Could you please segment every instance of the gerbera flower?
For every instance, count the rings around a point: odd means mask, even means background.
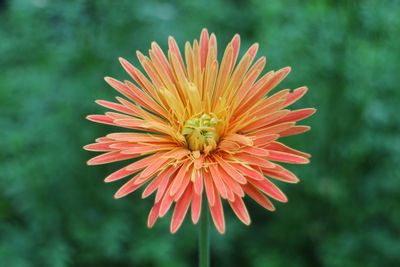
[[[267,96],[290,72],[290,66],[261,75],[267,60],[262,56],[253,64],[258,48],[258,43],[251,46],[238,62],[240,37],[236,34],[225,50],[221,63],[217,60],[217,39],[204,28],[199,41],[194,40],[193,44],[186,42],[183,57],[175,40],[170,36],[167,56],[154,41],[147,57],[138,51],[137,56],[147,76],[121,57],[120,62],[133,80],[122,82],[110,77],[105,78],[106,82],[126,98],[116,97],[117,103],[98,99],[98,104],[112,110],[102,115],[91,115],[87,117],[90,121],[126,128],[125,132],[112,133],[96,139],[96,143],[85,146],[85,150],[107,152],[89,160],[88,165],[97,165],[130,159],[130,164],[106,177],[105,182],[112,182],[134,175],[115,193],[115,198],[121,198],[144,186],[142,198],[154,195],[154,205],[150,211],[147,224],[151,228],[158,218],[163,216],[174,206],[170,229],[172,233],[177,231],[191,206],[191,220],[196,224],[200,217],[203,194],[207,199],[207,203],[215,225],[220,234],[226,231],[222,201],[226,201],[240,220],[246,225],[250,224],[250,218],[243,199],[247,195],[269,211],[275,210],[270,198],[286,203],[287,198],[271,180],[295,183],[300,180],[295,175],[278,163],[306,164],[310,155],[291,148],[278,141],[282,137],[307,132],[311,127],[295,124],[316,112],[313,108],[290,110],[286,108],[303,96],[307,90],[305,86],[292,91],[286,89]]]

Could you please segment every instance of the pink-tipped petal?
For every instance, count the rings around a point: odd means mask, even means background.
[[[95,157],[91,159],[86,163],[89,165],[99,165],[113,162],[125,160],[134,158],[138,156],[139,155],[130,154],[132,155],[125,155],[120,153],[120,151],[113,151]]]
[[[271,150],[269,150],[269,154],[267,157],[269,160],[287,163],[298,164],[305,164],[309,163],[309,160],[307,158],[293,154],[288,153],[279,151]]]
[[[219,198],[218,191],[217,193],[215,188],[215,195],[217,196],[215,200],[215,204],[212,206],[210,206],[210,211],[214,225],[215,225],[217,230],[222,234],[224,234],[225,230],[225,224],[224,213],[220,197]]]
[[[192,195],[192,187],[188,187],[188,188],[180,199],[176,204],[173,215],[171,221],[170,229],[171,233],[175,233],[178,230],[182,223],[185,217],[189,207],[191,201]]]
[[[214,188],[214,184],[212,180],[211,175],[209,172],[205,171],[204,174],[204,181],[206,193],[209,205],[212,206],[215,204],[215,199],[216,197]]]
[[[275,208],[272,203],[265,195],[260,192],[252,185],[248,183],[249,184],[244,185],[243,188],[246,194],[254,200],[263,207],[268,210],[273,211],[275,210]]]
[[[250,225],[251,221],[246,207],[242,199],[243,198],[238,197],[237,196],[233,202],[229,201],[229,203],[232,209],[236,215],[244,224],[249,225]]]
[[[137,184],[135,184],[135,180],[137,179],[137,174],[136,176],[126,183],[116,192],[114,196],[116,199],[121,198],[135,191],[143,185],[143,183]]]
[[[257,180],[252,180],[251,183],[252,184],[259,190],[260,190],[269,196],[281,202],[287,202],[287,198],[278,187],[271,182],[267,179],[265,179],[261,181]]]
[[[191,214],[192,223],[197,224],[201,214],[202,198],[202,194],[197,194],[193,193],[192,195]]]
[[[155,203],[150,212],[148,217],[147,226],[148,228],[152,228],[156,222],[158,218],[159,214],[160,205],[161,203],[159,202],[157,203]]]

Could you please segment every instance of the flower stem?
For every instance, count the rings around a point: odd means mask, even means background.
[[[201,216],[200,220],[199,235],[199,267],[209,267],[210,258],[209,253],[210,249],[209,240],[209,212],[207,208],[206,201],[203,201]]]

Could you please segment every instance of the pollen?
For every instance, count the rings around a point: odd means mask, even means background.
[[[216,149],[220,138],[219,131],[221,127],[222,121],[218,119],[215,115],[211,114],[204,113],[193,117],[186,121],[184,126],[182,130],[182,134],[185,138],[187,142],[187,148],[192,151],[198,151],[202,152],[207,155],[212,151]]]

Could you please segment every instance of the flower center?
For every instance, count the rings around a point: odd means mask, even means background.
[[[182,130],[182,135],[185,136],[187,143],[189,149],[193,151],[198,151],[203,152],[206,154],[216,149],[220,137],[219,132],[221,121],[222,120],[218,120],[216,116],[212,114],[207,114],[205,113],[199,116],[195,116],[186,121],[184,126]]]

